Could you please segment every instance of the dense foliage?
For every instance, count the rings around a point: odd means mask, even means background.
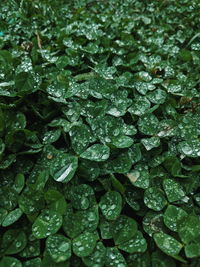
[[[200,151],[200,43],[199,16],[200,4],[198,0],[145,0],[101,0],[97,1],[81,0],[68,1],[32,0],[1,0],[0,5],[0,193],[0,222],[1,226],[0,247],[0,267],[80,267],[84,266],[99,267],[151,267],[200,266],[200,167],[199,163]]]

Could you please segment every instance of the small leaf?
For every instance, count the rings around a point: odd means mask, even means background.
[[[2,252],[8,255],[15,254],[16,254],[24,249],[27,243],[27,239],[25,234],[23,231],[12,229],[10,229],[3,234],[1,246],[0,253],[1,254]]]
[[[6,217],[4,219],[2,223],[2,226],[6,227],[12,224],[18,220],[22,215],[23,213],[21,209],[20,208],[16,208],[16,209],[8,213]]]
[[[130,240],[124,243],[119,244],[118,248],[128,253],[142,253],[146,251],[147,247],[147,243],[142,234],[139,230]]]
[[[10,257],[6,256],[2,258],[0,262],[0,266],[3,267],[13,266],[14,267],[22,267],[22,263],[17,259],[13,257]]]
[[[188,243],[196,238],[200,236],[200,221],[198,217],[193,215],[189,215],[186,217],[184,217],[184,219],[178,223],[178,233],[181,239],[184,243]]]
[[[169,201],[172,202],[182,199],[185,195],[185,193],[182,188],[180,184],[175,181],[171,179],[165,179],[163,182],[163,186],[166,194]]]
[[[96,245],[96,244],[98,237],[97,233],[87,232],[85,232],[83,233],[75,238],[74,237],[73,244],[73,250],[74,254],[78,256],[79,257],[85,257],[91,255]]]
[[[75,173],[78,166],[78,161],[77,157],[69,155],[68,158],[66,154],[66,159],[63,158],[63,165],[65,161],[65,166],[61,167],[58,171],[58,167],[57,170],[51,169],[51,174],[53,177],[55,181],[65,183],[69,182],[73,177]],[[60,163],[62,163],[61,161]]]
[[[156,211],[160,211],[161,210],[166,206],[167,202],[164,195],[163,191],[158,188],[154,187],[151,187],[145,190],[144,198],[144,202],[147,207]]]
[[[46,241],[46,248],[48,252],[51,257],[56,263],[65,261],[71,257],[71,240],[62,235],[56,234],[48,237]]]
[[[55,129],[50,131],[45,132],[45,133],[42,138],[43,144],[50,144],[56,142],[59,138],[61,134],[61,130],[59,129]]]
[[[65,199],[63,195],[58,191],[53,189],[50,189],[46,192],[45,192],[44,196],[49,208],[50,209],[55,211],[62,215],[66,214],[65,213],[67,204]]]
[[[178,207],[171,205],[169,205],[166,210],[164,214],[164,222],[165,224],[170,230],[175,231],[177,232],[178,230],[177,226],[178,222],[179,221],[183,219],[183,218],[187,216],[187,213],[182,209]]]
[[[34,77],[34,75],[29,72],[20,72],[20,73],[16,75],[15,80],[15,86],[17,90],[18,94],[18,95],[23,96],[23,95],[32,93],[38,90],[38,86],[40,82],[40,78],[39,80],[38,77]]]
[[[100,201],[99,206],[101,210],[103,215],[104,215],[106,219],[111,220],[115,220],[120,214],[122,207],[122,199],[121,194],[115,191],[109,191],[103,196],[102,196]]]
[[[157,137],[153,137],[149,138],[145,138],[141,139],[141,143],[143,144],[147,151],[148,151],[154,148],[159,146],[160,144],[160,139]]]
[[[114,138],[112,138],[112,144],[118,148],[126,148],[130,147],[133,143],[133,139],[131,137],[125,136],[118,136]]]
[[[87,159],[93,161],[104,161],[108,159],[110,154],[110,150],[108,146],[99,144],[94,144],[86,150],[79,156],[82,158]]]
[[[117,219],[116,219],[114,223],[111,226],[111,232],[113,236],[114,241],[116,245],[121,244],[122,244],[125,242],[130,240],[136,234],[137,230],[137,224],[135,220],[127,216],[123,215],[122,215]]]
[[[153,91],[148,93],[147,96],[147,97],[152,103],[157,104],[163,104],[165,102],[167,95],[167,94],[164,90],[160,89],[157,89]]]
[[[106,249],[103,244],[102,242],[98,242],[94,250],[91,255],[90,255],[87,257],[83,257],[82,259],[86,266],[92,267],[96,265],[97,266],[103,266],[105,264],[106,254]]]
[[[139,164],[135,166],[135,169],[130,171],[127,175],[127,176],[132,184],[137,187],[145,189],[149,187],[149,178],[150,176],[148,171],[148,167],[141,164]]]
[[[123,267],[127,267],[126,261],[125,260],[123,256],[116,247],[107,247],[106,254],[106,265],[104,266],[109,267],[118,266]]]
[[[40,239],[48,237],[50,235],[54,234],[58,231],[62,224],[62,216],[58,213],[54,211],[50,210],[43,210],[41,214],[38,216],[33,225],[32,228],[33,235],[38,239]]]
[[[159,233],[155,233],[153,237],[158,247],[165,253],[172,256],[177,255],[179,254],[180,250],[181,250],[183,245],[174,238],[171,236],[161,232]]]
[[[25,178],[23,174],[17,174],[16,178],[15,179],[14,189],[18,192],[16,193],[20,193],[22,190],[25,184]]]
[[[200,257],[200,244],[198,243],[190,243],[192,244],[187,244],[185,247],[185,251],[186,257],[191,258]]]
[[[178,146],[178,150],[184,155],[188,157],[193,157],[191,158],[199,157],[200,155],[200,141],[198,140],[191,140],[189,141],[184,141],[179,143]]]
[[[138,127],[140,132],[146,135],[154,135],[158,132],[159,128],[159,122],[156,116],[152,114],[148,114],[148,115],[141,117],[140,118],[138,121]]]

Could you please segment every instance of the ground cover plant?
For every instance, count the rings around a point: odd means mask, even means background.
[[[199,161],[200,153],[200,43],[199,16],[200,4],[198,0],[157,0],[153,1],[125,0],[94,1],[84,0],[67,1],[33,0],[22,1],[14,0],[2,1],[0,3],[0,195],[0,267],[104,267],[151,267],[200,266],[200,165]]]

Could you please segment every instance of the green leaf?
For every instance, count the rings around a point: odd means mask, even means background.
[[[123,256],[116,247],[107,247],[106,254],[106,265],[107,267],[111,267],[117,265],[121,267],[127,267],[126,261],[125,260]]]
[[[91,131],[87,125],[81,124],[82,125],[73,126],[69,132],[72,144],[72,146],[75,152],[79,154],[83,152],[87,147],[89,144],[95,141],[95,139],[92,134]]]
[[[101,197],[101,199],[99,203],[99,206],[101,210],[103,215],[104,215],[106,219],[110,220],[114,220],[120,215],[122,207],[122,199],[121,194],[115,191],[110,191],[105,194],[105,195]]]
[[[110,150],[108,146],[100,144],[94,144],[83,152],[80,156],[82,158],[87,159],[92,161],[96,161],[99,162],[104,161],[108,159],[110,154]]]
[[[142,253],[146,251],[147,247],[147,243],[142,234],[139,230],[130,240],[124,243],[119,244],[118,248],[128,253]]]
[[[17,259],[13,257],[10,257],[6,256],[2,258],[0,262],[0,266],[3,267],[11,266],[18,267],[22,267],[22,263]]]
[[[100,169],[98,163],[96,162],[91,162],[90,160],[86,160],[82,159],[79,161],[79,165],[78,174],[79,175],[89,181],[94,181],[98,177],[100,173]]]
[[[181,250],[183,245],[174,238],[171,236],[161,232],[159,233],[155,233],[153,236],[153,237],[155,241],[157,246],[165,253],[172,256],[177,255],[179,254],[180,250]]]
[[[163,182],[163,186],[166,194],[169,201],[172,202],[182,199],[185,195],[185,193],[182,188],[180,184],[175,181],[171,179],[165,179]]]
[[[104,239],[111,239],[112,237],[112,235],[110,229],[110,222],[106,220],[103,218],[101,218],[99,228],[100,228],[101,238]]]
[[[132,104],[129,108],[128,110],[130,113],[131,114],[139,116],[141,116],[147,113],[151,105],[149,101],[146,97],[142,96],[137,96],[134,100]]]
[[[140,118],[138,121],[138,127],[140,132],[146,135],[153,135],[157,134],[159,127],[159,122],[156,116],[152,114],[148,114],[148,115],[141,117]]]
[[[0,208],[0,225],[1,225],[5,217],[7,216],[8,212],[6,209]]]
[[[130,147],[133,143],[133,139],[131,137],[125,136],[117,136],[117,137],[112,139],[112,144],[118,148],[126,148]]]
[[[176,262],[169,256],[168,256],[160,251],[161,250],[156,250],[158,251],[153,252],[151,257],[152,265],[156,267],[166,267],[170,266],[172,267],[176,267]]]
[[[103,97],[108,98],[110,98],[112,93],[116,90],[115,84],[111,81],[113,80],[108,80],[101,78],[90,79],[89,84],[90,94],[94,97],[100,99]]]
[[[98,242],[96,245],[96,246],[93,252],[87,257],[83,257],[82,259],[84,263],[86,266],[90,266],[91,267],[96,265],[97,266],[103,266],[105,264],[106,256],[106,249],[103,244],[102,242]]]
[[[38,86],[40,83],[40,79],[38,79],[38,77],[34,75],[29,72],[20,72],[20,73],[16,75],[15,80],[15,86],[17,90],[18,94],[19,95],[21,96],[32,93],[39,89]]]
[[[147,207],[156,211],[159,211],[163,209],[167,204],[166,198],[165,197],[163,191],[158,188],[154,187],[149,187],[151,188],[146,189],[144,195],[144,202]]]
[[[98,206],[94,206],[86,210],[76,211],[78,212],[73,212],[72,208],[69,204],[68,206],[63,221],[63,229],[67,235],[71,238],[75,238],[76,237],[84,231],[91,231],[89,232],[96,230],[99,222]]]
[[[71,257],[71,241],[63,235],[56,234],[48,237],[46,241],[46,248],[48,252],[51,257],[56,263],[65,261]]]
[[[59,139],[61,134],[61,130],[59,129],[54,129],[56,130],[52,130],[45,132],[45,133],[42,138],[43,144],[50,144],[55,142]]]
[[[74,254],[80,257],[85,257],[91,255],[96,245],[96,243],[98,239],[98,235],[95,231],[95,233],[89,232],[85,232],[83,233],[75,238],[74,238],[72,243],[73,245],[73,250]]]
[[[200,221],[198,217],[193,215],[188,215],[188,216],[183,218],[178,224],[178,233],[181,239],[184,243],[188,243],[196,238],[200,236]]]
[[[166,231],[164,230],[167,230],[163,222],[163,215],[164,214],[153,211],[150,211],[144,216],[143,221],[143,228],[146,233],[151,237],[152,237],[154,233]]]
[[[20,230],[10,229],[3,234],[0,251],[0,254],[3,254],[1,253],[8,255],[16,254],[23,250],[25,247],[27,243],[27,239],[25,234],[24,232]]]
[[[63,195],[58,191],[53,189],[50,189],[46,192],[45,192],[44,196],[49,208],[50,209],[55,211],[62,215],[64,215],[66,210],[67,204],[65,199]]]
[[[50,172],[55,181],[65,183],[69,182],[73,177],[75,173],[78,166],[78,161],[77,157],[69,155],[63,155],[62,159],[63,160],[59,162],[60,167],[56,166],[58,168],[54,169],[52,168],[51,167]]]
[[[200,155],[200,141],[198,140],[191,140],[189,141],[185,141],[181,142],[178,144],[178,148],[179,152],[188,157],[193,157],[191,158],[199,157]]]
[[[114,241],[116,245],[122,244],[127,241],[128,241],[133,237],[134,237],[137,231],[137,224],[135,220],[131,218],[124,215],[122,215],[117,219],[116,219],[114,223],[111,226],[111,231]]]
[[[20,257],[26,258],[35,257],[39,256],[41,252],[39,251],[41,250],[40,247],[40,242],[39,240],[35,240],[32,235],[29,235],[28,241],[26,247],[21,251],[19,255],[20,255]]]
[[[25,178],[23,174],[17,174],[16,178],[15,179],[14,189],[18,192],[16,193],[20,193],[22,190],[25,184]]]
[[[8,213],[6,217],[4,219],[2,223],[2,226],[5,227],[6,227],[14,223],[21,217],[23,213],[21,209],[20,208],[16,208],[16,209]]]
[[[198,243],[190,243],[192,244],[187,244],[185,247],[185,251],[186,257],[190,258],[199,257],[200,255],[200,244]]]
[[[34,223],[32,227],[32,231],[35,238],[40,239],[48,237],[50,235],[54,234],[58,231],[62,224],[62,216],[58,213],[54,211],[50,210],[43,210],[42,212],[37,218]]]
[[[69,193],[69,198],[71,201],[73,207],[77,209],[85,210],[94,205],[95,203],[96,205],[96,200],[95,198],[93,188],[86,184],[80,184],[80,185],[72,187]]]
[[[157,137],[152,137],[150,138],[145,138],[141,139],[141,143],[143,144],[147,151],[151,150],[153,148],[160,146],[160,139]]]
[[[23,267],[35,267],[36,266],[41,267],[41,259],[39,258],[36,258],[28,260],[23,263]]]
[[[164,222],[165,224],[170,230],[175,231],[177,232],[178,230],[177,226],[179,221],[180,221],[185,217],[187,216],[187,212],[186,212],[182,209],[178,207],[171,205],[169,205],[166,210],[164,214]]]
[[[135,167],[135,169],[130,171],[127,175],[127,176],[132,184],[137,187],[145,189],[149,187],[149,176],[150,176],[148,171],[148,167],[141,164],[137,164]]]
[[[157,104],[163,104],[165,102],[167,95],[167,94],[164,90],[160,89],[157,89],[153,91],[148,93],[147,96],[147,97],[152,103]]]

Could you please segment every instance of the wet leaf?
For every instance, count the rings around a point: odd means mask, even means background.
[[[164,233],[155,233],[153,237],[155,241],[157,246],[165,253],[169,255],[175,256],[173,255],[178,255],[180,251],[181,250],[183,245],[174,238],[171,236]]]
[[[132,238],[128,241],[124,243],[119,244],[118,248],[126,252],[131,253],[142,253],[146,251],[147,247],[147,243],[143,236],[141,232],[138,231],[134,236],[133,238]]]
[[[177,226],[178,230],[178,233],[181,239],[184,243],[188,243],[194,239],[200,236],[200,231],[199,233],[200,225],[200,221],[198,217],[193,215],[188,215],[188,216],[183,218],[180,222],[179,221]]]
[[[108,247],[106,253],[106,266],[110,267],[115,266],[116,266],[116,264],[120,265],[122,267],[127,267],[126,261],[125,260],[123,256],[116,247]]]
[[[58,263],[59,262],[63,262],[70,258],[71,256],[71,240],[62,235],[56,234],[48,237],[46,243],[46,248],[49,254],[54,261]]]
[[[37,218],[34,223],[32,227],[32,231],[34,236],[38,239],[41,239],[49,236],[50,235],[54,234],[58,231],[62,224],[62,216],[58,213],[54,211],[50,210],[44,210]]]
[[[147,207],[156,211],[159,211],[163,209],[167,204],[167,202],[163,192],[159,189],[155,187],[151,187],[145,190],[144,198],[144,202]]]
[[[179,184],[175,181],[171,179],[165,179],[163,182],[163,186],[168,199],[171,202],[173,202],[184,198],[185,194],[185,193],[182,188],[180,184]]]
[[[94,144],[83,152],[80,156],[82,158],[87,159],[92,161],[96,161],[99,162],[104,161],[108,159],[110,154],[110,150],[108,146],[99,144]]]
[[[117,218],[120,214],[122,207],[122,199],[121,194],[115,191],[109,191],[111,192],[107,192],[104,196],[103,195],[100,201],[99,206],[101,210],[103,215],[104,215],[106,219],[111,220],[113,220]]]
[[[137,231],[137,224],[135,220],[131,218],[124,215],[121,215],[120,217],[115,220],[111,227],[111,232],[116,245],[122,244],[127,241],[128,241],[133,237],[134,237]]]
[[[180,208],[181,207],[172,206],[174,205],[169,205],[166,210],[164,214],[164,222],[165,224],[170,230],[175,231],[177,232],[178,230],[177,226],[178,222],[182,220],[183,218],[187,216],[187,212]]]
[[[137,164],[134,169],[135,170],[131,170],[127,175],[127,176],[132,184],[137,187],[145,189],[149,187],[149,175],[148,168],[149,167],[138,164]]]
[[[91,255],[93,251],[95,248],[98,237],[97,233],[87,232],[85,232],[75,238],[73,241],[73,251],[77,256],[81,257],[85,257]]]
[[[11,266],[16,267],[22,267],[22,263],[17,259],[13,257],[10,257],[6,256],[2,258],[0,262],[0,265],[3,267]]]
[[[8,255],[16,254],[23,250],[25,247],[27,243],[27,239],[25,234],[23,231],[12,229],[11,229],[7,231],[3,234],[0,250],[1,255],[2,253]]]
[[[8,213],[7,215],[4,219],[2,223],[2,226],[6,227],[14,223],[21,217],[23,213],[21,209],[19,208],[16,209]]]

